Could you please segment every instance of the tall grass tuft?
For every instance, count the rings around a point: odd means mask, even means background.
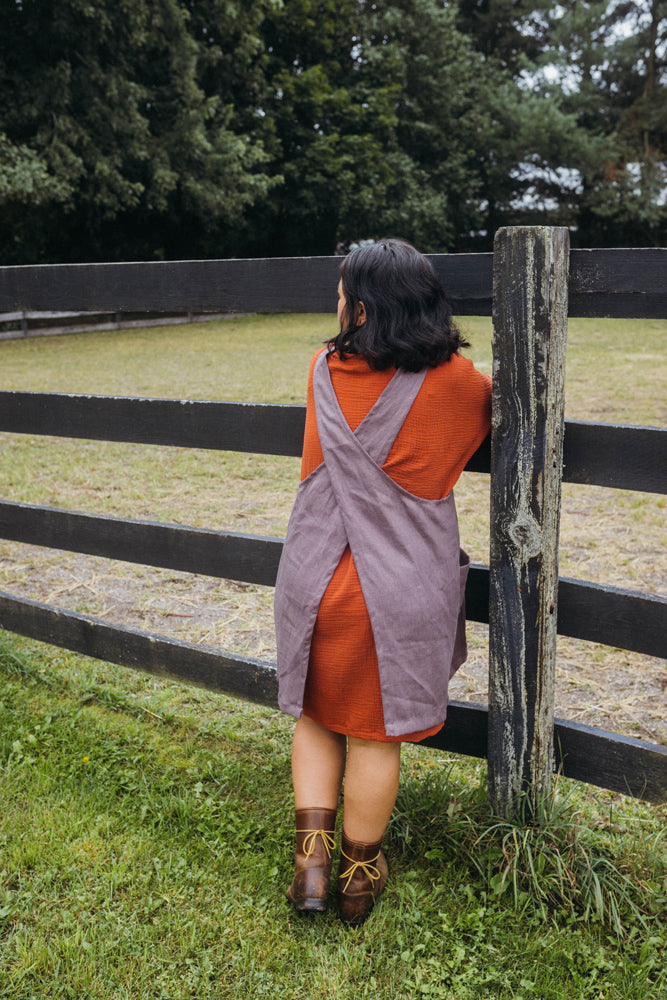
[[[420,782],[405,782],[388,833],[394,849],[409,854],[422,853],[427,860],[466,867],[479,891],[511,905],[517,914],[536,915],[543,921],[551,919],[602,924],[621,940],[635,929],[650,933],[667,910],[667,886],[664,881],[664,831],[657,822],[655,831],[614,827],[611,816],[601,816],[599,808],[587,818],[586,791],[559,777],[548,794],[532,808],[526,795],[516,819],[499,818],[488,812],[484,782],[476,789],[459,792],[444,773]]]

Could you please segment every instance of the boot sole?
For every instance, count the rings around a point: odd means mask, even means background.
[[[326,911],[328,906],[328,901],[326,900],[315,898],[307,898],[294,901],[287,897],[289,902],[293,905],[294,909],[299,912],[311,912],[322,913]]]

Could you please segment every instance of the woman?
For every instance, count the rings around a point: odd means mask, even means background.
[[[491,381],[458,353],[465,343],[452,324],[449,304],[428,260],[405,241],[389,239],[358,248],[341,263],[338,310],[340,333],[311,361],[301,483],[290,522],[277,579],[275,598],[280,707],[297,718],[292,756],[297,836],[295,875],[286,897],[298,911],[322,912],[327,908],[337,805],[344,777],[343,829],[337,894],[340,916],[350,924],[362,923],[386,884],[389,871],[380,847],[398,791],[401,742],[420,740],[442,728],[446,713],[448,680],[466,657],[463,597],[468,560],[460,548],[452,489],[467,461],[489,432]]]

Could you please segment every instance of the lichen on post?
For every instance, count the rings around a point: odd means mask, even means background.
[[[568,292],[569,234],[566,228],[520,227],[500,229],[494,243],[493,354],[493,409],[491,451],[491,545],[490,556],[489,801],[493,810],[504,817],[517,813],[526,791],[528,805],[550,789],[554,760],[553,741],[558,572],[558,538],[560,517]]]

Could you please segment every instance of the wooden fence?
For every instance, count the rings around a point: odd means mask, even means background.
[[[105,313],[58,311],[23,311],[0,313],[0,341],[5,340],[57,335],[80,332],[99,331],[185,324],[229,317],[228,313],[221,314],[209,313],[198,315],[192,313],[173,315],[162,313],[158,315],[144,314],[139,318],[134,314],[117,312],[113,314]]]
[[[465,596],[468,618],[490,624],[490,706],[452,702],[444,730],[425,742],[427,746],[488,758],[494,807],[509,812],[522,787],[545,787],[555,766],[567,776],[657,802],[667,798],[667,749],[553,717],[555,633],[660,657],[667,651],[667,603],[661,597],[557,577],[557,549],[561,456],[564,481],[665,494],[667,490],[667,433],[658,429],[561,420],[565,316],[667,317],[667,250],[568,250],[566,230],[520,229],[499,232],[494,254],[438,255],[431,258],[460,315],[495,315],[493,446],[487,440],[466,468],[492,474],[492,567],[473,566]],[[339,258],[285,259],[11,267],[0,268],[0,311],[57,310],[217,312],[326,312],[333,310]],[[304,407],[0,391],[0,431],[65,437],[299,456],[305,417]],[[250,583],[273,585],[283,540],[81,513],[8,501],[0,501],[0,538]],[[101,659],[198,684],[273,707],[278,694],[274,664],[109,623],[0,591],[0,628]]]

